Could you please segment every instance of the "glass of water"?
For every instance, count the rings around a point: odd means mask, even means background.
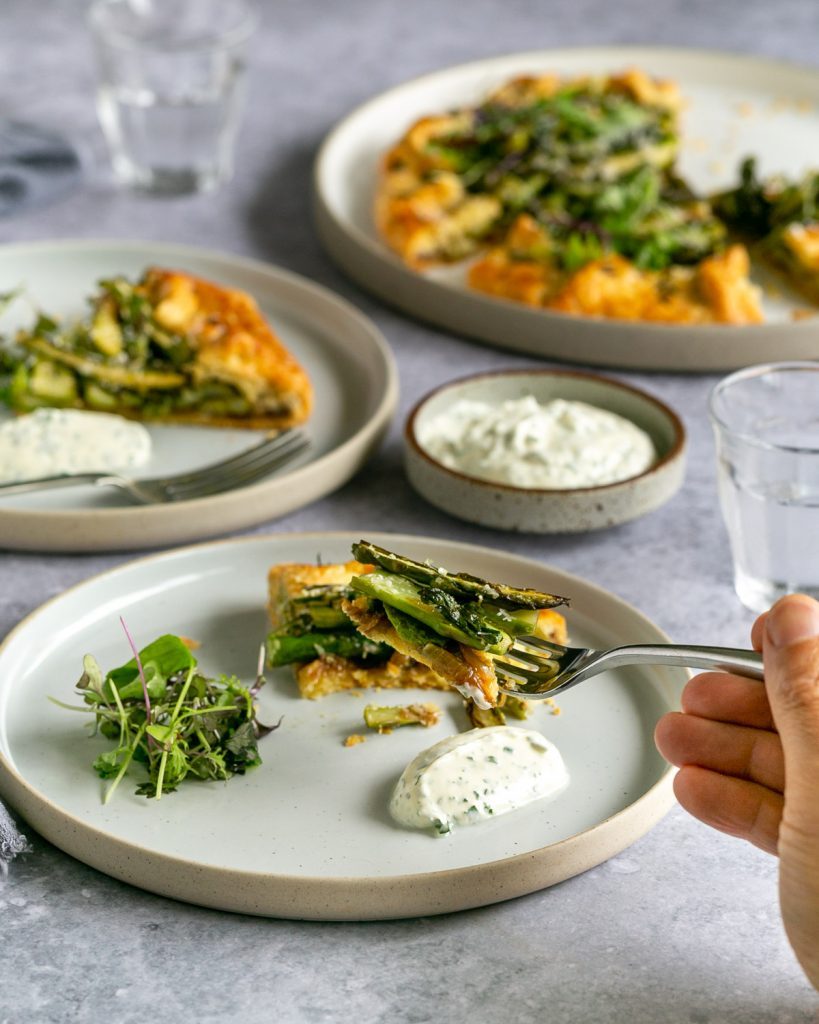
[[[785,593],[803,592],[819,599],[819,362],[787,362],[752,367],[733,374],[717,384],[710,397],[710,411],[716,438],[720,500],[733,555],[735,589],[742,603],[751,610],[762,611]]]
[[[254,13],[243,0],[96,0],[89,13],[99,72],[97,108],[116,176],[125,183],[148,191],[172,194],[209,190],[228,179],[232,172],[232,155],[241,99],[247,43],[255,25]]]

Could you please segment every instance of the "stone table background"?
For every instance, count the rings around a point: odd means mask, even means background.
[[[816,1020],[817,1000],[801,976],[782,933],[776,902],[776,862],[759,851],[708,830],[676,810],[630,850],[580,877],[517,901],[443,917],[383,923],[315,924],[234,916],[187,906],[130,888],[76,862],[40,839],[0,885],[0,1024],[36,1022],[140,1022],[153,1017],[183,1021],[388,1022],[534,1021],[651,1024],[746,1024]],[[83,189],[56,205],[0,222],[2,242],[86,236],[153,239],[206,246],[262,258],[311,277],[348,297],[379,324],[395,351],[401,377],[401,410],[387,442],[366,470],[367,489],[354,482],[323,501],[258,530],[391,529],[488,544],[554,564],[591,579],[638,606],[681,642],[699,639],[704,621],[711,640],[744,645],[751,620],[732,593],[728,550],[718,512],[705,403],[712,378],[613,373],[656,393],[683,414],[691,443],[686,487],[668,506],[635,523],[587,536],[551,538],[500,534],[456,522],[428,506],[408,488],[401,470],[400,425],[409,406],[432,385],[470,371],[534,365],[531,360],[476,345],[405,319],[350,285],[322,253],[310,224],[309,184],[313,154],[326,131],[359,102],[410,77],[456,62],[518,50],[602,43],[655,43],[748,51],[816,64],[819,59],[819,4],[814,0],[642,0],[553,2],[533,0],[345,0],[260,0],[262,23],[253,48],[249,101],[240,137],[235,181],[213,196],[156,201],[119,191],[111,181],[93,107],[93,76],[81,0],[0,0],[0,112],[66,129],[82,148],[87,172]],[[73,584],[133,556],[45,556],[0,552],[0,637],[37,605]]]

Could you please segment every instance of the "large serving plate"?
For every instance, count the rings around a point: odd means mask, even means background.
[[[371,214],[379,164],[383,153],[418,117],[477,102],[493,87],[515,75],[556,71],[571,75],[612,72],[635,65],[658,77],[676,79],[689,102],[683,117],[682,172],[697,189],[707,193],[735,184],[740,158],[756,153],[762,172],[800,173],[817,164],[816,140],[819,136],[819,71],[753,57],[680,49],[617,47],[532,52],[479,61],[430,74],[390,90],[353,111],[328,136],[316,161],[314,185],[317,225],[329,253],[352,278],[387,301],[420,318],[507,349],[580,363],[619,367],[693,371],[727,370],[771,359],[819,358],[819,317],[793,322],[792,313],[806,302],[786,293],[780,282],[759,278],[766,288],[766,324],[740,327],[660,325],[568,316],[484,295],[466,288],[464,266],[422,273],[411,271],[381,242]]]
[[[217,535],[282,516],[338,488],[363,464],[387,428],[397,403],[397,377],[391,352],[377,328],[350,304],[308,280],[266,264],[228,254],[153,242],[70,241],[0,246],[0,293],[22,285],[24,293],[0,320],[0,333],[7,335],[32,320],[32,307],[64,317],[81,316],[98,279],[116,274],[139,276],[148,265],[178,268],[251,293],[284,343],[307,369],[315,390],[315,406],[307,427],[312,442],[309,451],[263,481],[206,498],[164,505],[136,506],[117,490],[85,487],[0,498],[0,548],[66,551],[120,550],[175,543]],[[257,441],[263,435],[258,431],[178,426],[151,426],[155,455],[135,475],[148,477],[190,470],[228,456]],[[0,421],[10,415],[0,407]]]
[[[272,673],[260,699],[260,720],[282,726],[261,742],[262,766],[226,783],[190,783],[158,802],[135,796],[127,778],[107,806],[101,803],[101,783],[89,766],[106,741],[86,736],[82,717],[49,703],[49,694],[70,702],[84,652],[93,652],[106,669],[127,659],[128,649],[117,618],[122,615],[140,645],[169,630],[200,640],[199,662],[208,673],[231,672],[250,681],[265,628],[265,569],[278,561],[346,560],[356,535],[328,533],[284,535],[211,543],[139,560],[70,589],[25,619],[0,646],[0,794],[41,834],[68,853],[109,874],[155,893],[226,910],[303,919],[376,919],[447,912],[491,903],[538,890],[592,867],[626,847],[655,824],[673,803],[670,770],[655,750],[651,735],[659,715],[675,707],[687,673],[677,669],[629,669],[607,673],[561,697],[559,717],[540,704],[525,725],[540,730],[559,746],[572,777],[569,787],[556,797],[442,838],[393,825],[386,807],[391,788],[413,755],[440,738],[468,728],[459,698],[427,691],[383,691],[367,698],[385,704],[434,699],[444,708],[441,724],[429,730],[406,728],[389,735],[370,734],[362,745],[344,747],[347,735],[366,732],[361,719],[365,699],[344,692],[313,703],[299,698],[289,668]],[[497,551],[426,538],[367,533],[368,539],[410,555],[513,584],[532,586],[571,596],[570,633],[575,642],[596,645],[667,640],[660,628],[612,594],[567,573]]]

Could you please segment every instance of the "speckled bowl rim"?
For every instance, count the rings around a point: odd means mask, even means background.
[[[681,419],[671,407],[647,391],[605,376],[585,371],[535,368],[531,369],[492,370],[469,375],[442,384],[424,395],[415,405],[408,414],[404,429],[405,442],[413,451],[436,469],[454,479],[482,486],[489,490],[499,490],[524,497],[539,495],[565,496],[602,494],[626,484],[631,485],[650,477],[677,459],[686,448],[687,434]],[[669,420],[674,430],[674,441],[669,451],[641,473],[606,484],[573,488],[530,488],[488,480],[450,468],[431,455],[421,444],[416,435],[416,421],[427,403],[445,391],[459,388],[477,381],[503,377],[550,377],[587,380],[629,393],[651,404]],[[628,416],[618,413],[631,422],[635,422]]]
[[[0,796],[46,839],[68,854],[110,876],[147,891],[200,906],[246,914],[301,920],[332,921],[384,920],[436,915],[485,906],[535,892],[584,872],[624,850],[660,822],[676,802],[672,787],[675,769],[667,763],[659,778],[628,806],[596,824],[558,842],[497,861],[444,870],[380,877],[350,877],[298,876],[205,865],[125,841],[91,825],[57,805],[21,776],[0,749]],[[138,563],[143,565],[196,549],[263,543],[284,536],[277,533],[204,542],[137,558],[85,579],[46,601],[27,615],[0,642],[0,655],[40,612],[87,584],[110,577]],[[661,642],[670,642],[670,637],[655,623],[626,600],[583,578],[581,583],[596,596],[614,600],[653,630]],[[348,538],[350,531],[305,531],[287,535],[297,540]],[[488,546],[445,541],[462,551],[485,551]],[[417,535],[390,534],[396,542],[426,539]],[[505,552],[506,557],[522,563],[532,560]],[[562,576],[574,574],[555,568]]]

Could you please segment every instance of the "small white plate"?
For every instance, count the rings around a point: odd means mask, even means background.
[[[670,499],[683,484],[687,438],[683,424],[675,412],[648,392],[596,374],[556,370],[526,370],[522,371],[493,371],[448,382],[423,397],[409,415],[405,429],[405,468],[410,483],[428,502],[459,518],[496,529],[537,533],[574,533],[614,526],[653,511]],[[427,451],[418,439],[425,434],[425,425],[458,401],[469,400],[493,404],[532,396],[543,404],[555,399],[583,402],[619,415],[635,424],[651,437],[657,458],[649,468],[632,477],[609,484],[562,489],[528,488],[490,481],[449,468]]]
[[[570,316],[481,294],[467,287],[463,265],[420,273],[408,269],[377,235],[372,213],[378,170],[383,154],[418,117],[478,102],[490,89],[516,75],[554,71],[575,76],[619,71],[634,66],[677,82],[688,102],[683,119],[680,170],[695,188],[709,194],[737,182],[739,161],[746,155],[758,154],[760,172],[796,175],[816,166],[819,131],[819,70],[735,54],[655,47],[611,47],[521,53],[449,68],[403,84],[362,105],[345,118],[327,137],[316,160],[314,185],[317,226],[328,252],[357,283],[410,314],[503,348],[590,365],[689,371],[727,370],[773,359],[819,358],[819,317],[792,323],[791,312],[809,303],[784,294],[780,281],[771,281],[765,305],[769,323],[742,327],[666,325]]]
[[[266,480],[210,497],[165,505],[136,506],[116,490],[85,487],[0,498],[0,547],[53,551],[124,550],[214,536],[282,516],[325,495],[345,483],[371,454],[389,425],[397,403],[397,376],[392,355],[379,330],[350,304],[317,284],[261,262],[204,250],[152,242],[116,242],[97,240],[0,246],[0,293],[23,285],[26,297],[17,300],[0,320],[0,333],[8,335],[21,325],[30,324],[34,308],[63,317],[80,316],[99,278],[119,274],[136,277],[150,264],[181,269],[251,294],[279,336],[309,373],[315,392],[314,410],[307,426],[312,448]],[[154,457],[134,475],[149,477],[188,470],[225,458],[258,441],[261,432],[236,429],[151,425]],[[11,414],[0,408],[0,421]]]
[[[242,912],[305,919],[375,919],[449,912],[514,897],[548,886],[602,862],[644,834],[672,806],[671,771],[653,747],[653,730],[659,715],[676,706],[687,672],[677,669],[627,669],[607,673],[561,698],[559,717],[540,704],[525,725],[540,730],[560,748],[571,775],[570,787],[556,797],[443,838],[393,825],[386,808],[390,791],[404,767],[418,752],[445,736],[468,729],[460,698],[428,691],[384,691],[358,698],[344,692],[313,702],[299,698],[290,669],[272,671],[260,697],[260,719],[283,724],[261,742],[262,766],[225,783],[189,784],[158,802],[136,796],[127,778],[106,807],[91,762],[108,741],[86,737],[83,717],[49,703],[49,694],[70,703],[84,652],[94,653],[106,671],[130,655],[117,617],[122,615],[140,646],[164,632],[176,632],[202,641],[197,656],[206,673],[230,672],[252,680],[259,644],[266,633],[266,569],[279,561],[346,560],[357,535],[320,533],[249,538],[187,548],[137,561],[97,577],[62,594],[25,619],[0,645],[0,793],[49,841],[96,868],[145,889],[198,904]],[[492,579],[570,595],[569,628],[574,642],[596,646],[668,640],[659,628],[614,595],[566,573],[497,551],[426,538],[366,533],[367,538],[393,550]],[[366,732],[361,713],[367,700],[399,704],[421,699],[436,701],[445,710],[440,725],[430,729],[405,728],[388,735],[370,734],[361,746],[343,747],[345,736]]]

